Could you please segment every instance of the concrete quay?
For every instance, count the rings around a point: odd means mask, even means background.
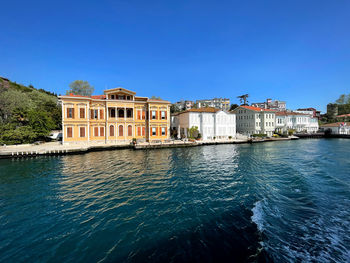
[[[237,139],[221,140],[195,141],[185,141],[175,140],[167,142],[148,142],[133,144],[128,143],[130,142],[121,142],[117,144],[110,144],[108,143],[104,144],[100,143],[80,144],[63,145],[58,142],[52,142],[40,144],[39,145],[29,144],[5,146],[0,146],[0,158],[18,158],[48,155],[56,155],[79,154],[96,151],[124,149],[133,149],[138,150],[167,148],[192,147],[208,145],[229,144],[254,143],[291,140],[298,139],[297,137],[293,138],[277,138],[255,139],[242,139],[244,138]]]

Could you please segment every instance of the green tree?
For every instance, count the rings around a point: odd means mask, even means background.
[[[151,96],[150,100],[151,99],[161,100],[161,98],[157,96],[153,96],[155,95]]]
[[[68,95],[72,93],[74,95],[91,96],[94,90],[94,87],[90,85],[88,81],[78,80],[76,80],[69,84],[70,89],[65,93]]]
[[[344,94],[340,95],[340,96],[336,101],[337,104],[345,104],[346,98],[346,96],[347,95]]]
[[[230,109],[230,111],[232,111],[238,107],[240,105],[236,104],[231,104]]]

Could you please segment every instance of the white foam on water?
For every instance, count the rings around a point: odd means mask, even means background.
[[[264,228],[264,219],[263,212],[264,214],[263,207],[263,200],[260,200],[255,203],[253,208],[252,209],[253,214],[251,217],[252,221],[256,224],[259,231],[262,232]]]

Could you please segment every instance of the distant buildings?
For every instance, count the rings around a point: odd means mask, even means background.
[[[198,109],[191,109],[183,112],[177,113],[172,116],[172,123],[171,125],[172,129],[175,133],[177,138],[184,138],[189,137],[189,129],[194,127],[198,127],[198,131],[201,135],[203,140],[222,139],[229,139],[230,137],[234,138],[236,135],[236,115],[232,113],[226,112],[219,109],[211,108],[202,108]]]
[[[326,133],[328,132],[331,134],[345,134],[350,135],[350,122],[335,122],[337,123],[333,123],[325,124],[320,126],[321,130],[322,130]]]
[[[280,133],[281,134],[287,134],[289,130],[293,130],[297,132],[314,133],[318,131],[319,127],[318,122],[318,118],[314,117],[310,114],[306,114],[298,112],[289,112],[285,111],[283,112],[276,112],[276,132]]]
[[[227,110],[227,112],[230,108],[230,99],[226,98],[216,98],[212,99],[198,100],[196,102],[197,107],[200,108],[211,107],[223,110]]]
[[[173,104],[176,108],[177,111],[189,110],[189,109],[193,108],[194,104],[194,102],[192,101],[186,100],[182,100]]]
[[[271,137],[275,130],[275,116],[276,111],[274,110],[257,107],[249,106],[239,106],[233,111],[236,115],[237,128],[237,132],[246,135],[261,134],[265,134],[269,137]]]
[[[267,99],[266,102],[256,103],[252,103],[251,106],[256,107],[263,109],[269,109],[277,111],[285,111],[286,109],[286,103],[285,101],[281,101],[277,100]]]

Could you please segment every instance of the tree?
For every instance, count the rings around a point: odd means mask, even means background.
[[[161,100],[161,98],[157,96],[153,96],[155,95],[151,96],[151,98],[149,99]]]
[[[94,90],[94,87],[89,84],[88,81],[78,80],[76,80],[69,84],[70,89],[65,93],[68,95],[72,93],[74,95],[91,96]]]
[[[240,105],[236,104],[231,104],[230,109],[230,111],[232,111],[238,107]]]
[[[346,96],[347,95],[344,94],[340,95],[340,96],[336,101],[337,104],[345,104],[346,98]]]
[[[242,105],[248,105],[248,100],[246,99],[250,96],[247,94],[246,94],[236,97],[239,98]]]

